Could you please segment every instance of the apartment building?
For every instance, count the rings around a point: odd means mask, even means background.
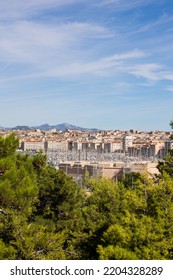
[[[169,154],[169,150],[172,149],[173,149],[173,140],[171,139],[169,139],[165,141],[164,146],[164,154],[167,155]]]
[[[119,150],[120,152],[122,149],[122,142],[107,142],[109,143],[104,143],[104,152],[111,153],[113,153]]]
[[[41,150],[44,151],[45,151],[45,142],[40,140],[32,139],[28,139],[30,140],[25,140],[21,142],[21,149],[24,151],[33,151],[37,152]]]
[[[122,144],[123,148],[124,151],[128,151],[128,147],[132,147],[133,143],[133,136],[131,135],[125,135],[123,138]]]
[[[82,142],[80,141],[68,141],[68,150],[71,151],[77,151],[82,150]]]
[[[67,151],[68,149],[68,142],[66,141],[45,141],[45,152],[49,152],[62,151]]]

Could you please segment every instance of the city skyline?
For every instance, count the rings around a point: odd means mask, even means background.
[[[0,3],[0,30],[1,34],[0,57],[0,125],[7,127],[13,127],[17,125],[35,126],[44,123],[55,124],[64,122],[77,125],[81,127],[104,129],[115,129],[166,130],[170,130],[169,122],[173,117],[173,111],[172,107],[173,101],[173,41],[172,37],[173,27],[173,4],[171,0],[158,1],[154,0],[99,0],[63,0],[30,0],[29,2],[8,0]]]

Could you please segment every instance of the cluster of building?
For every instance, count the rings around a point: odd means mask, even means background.
[[[159,172],[157,168],[157,163],[155,162],[144,161],[140,162],[132,162],[134,163],[128,162],[129,163],[123,162],[87,162],[83,161],[81,162],[70,162],[60,163],[59,165],[59,169],[64,171],[67,174],[75,179],[78,183],[82,185],[83,179],[84,178],[88,177],[92,177],[96,178],[103,177],[109,179],[113,179],[117,181],[118,181],[124,176],[128,173],[132,172],[136,173],[145,174],[150,178],[155,178],[155,176],[159,174]]]
[[[97,177],[102,176],[109,178],[114,178],[119,179],[124,173],[131,172],[147,172],[151,174],[158,173],[156,168],[158,161],[168,154],[169,150],[173,148],[173,140],[170,140],[171,132],[159,131],[153,131],[147,132],[134,130],[126,131],[115,130],[103,131],[83,131],[66,129],[66,131],[58,131],[54,129],[49,131],[33,130],[15,130],[16,135],[19,137],[20,141],[19,150],[26,152],[34,153],[41,150],[45,153],[47,153],[49,162],[78,180],[83,177],[86,172],[91,176]],[[13,131],[1,130],[0,134],[5,136]]]
[[[40,149],[47,153],[54,151],[96,151],[99,153],[114,153],[119,152],[124,153],[128,156],[133,157],[145,157],[147,158],[152,157],[161,158],[168,153],[168,150],[173,147],[173,141],[170,140],[171,132],[157,131],[145,132],[132,130],[128,131],[113,130],[105,131],[80,131],[74,130],[58,131],[54,130],[46,131],[35,130],[31,131],[15,131],[18,136],[20,140],[20,149],[24,151],[39,151]]]

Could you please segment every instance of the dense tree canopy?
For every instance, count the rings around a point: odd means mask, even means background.
[[[163,161],[161,161],[157,164],[159,165],[157,166],[162,175],[163,175],[164,171],[165,172],[171,176],[173,179],[173,149],[171,149],[168,151],[168,155],[163,158]],[[172,122],[171,120],[170,125],[172,128],[173,130],[173,120]],[[173,140],[173,133],[170,138],[171,139]]]
[[[130,174],[119,182],[102,178],[95,179],[86,176],[82,188],[76,184],[74,180],[52,166],[47,165],[46,156],[40,152],[32,158],[25,154],[15,153],[18,146],[18,139],[12,134],[5,138],[0,137],[0,259],[15,259],[19,260],[34,259],[102,259],[173,259],[173,175],[171,167],[173,160],[172,151],[163,169],[160,164],[161,175],[157,182],[139,174]]]
[[[5,138],[0,137],[0,230],[0,259],[61,259],[76,258],[78,255],[73,248],[73,240],[82,226],[81,211],[80,211],[84,198],[84,193],[78,185],[70,177],[50,166],[46,166],[46,156],[40,152],[32,158],[25,154],[20,154],[15,152],[18,147],[18,139],[13,134]]]

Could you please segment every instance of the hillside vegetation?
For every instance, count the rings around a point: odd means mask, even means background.
[[[155,181],[144,176],[137,176],[125,178],[120,182],[102,178],[94,179],[85,177],[82,188],[77,185],[74,180],[61,171],[57,170],[53,167],[46,164],[46,156],[40,152],[32,158],[25,154],[15,153],[19,142],[13,133],[5,138],[0,137],[0,259],[33,260],[50,260],[55,259],[60,260],[82,260],[139,259],[173,259],[173,152],[166,158],[164,163],[158,164],[161,176]],[[89,195],[85,190],[89,190]]]

